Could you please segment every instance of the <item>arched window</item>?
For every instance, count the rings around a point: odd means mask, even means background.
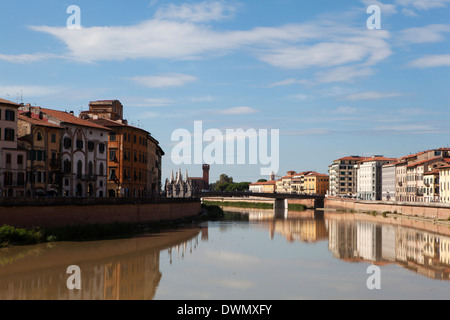
[[[71,173],[71,163],[70,161],[66,159],[64,162],[64,167],[63,169],[64,173],[69,174]]]
[[[88,167],[88,172],[89,176],[92,176],[93,174],[93,165],[92,161],[90,161]]]
[[[80,160],[78,160],[77,165],[77,178],[80,179],[82,174],[82,161]]]
[[[99,175],[102,176],[104,175],[104,165],[102,161],[100,164],[99,171]]]

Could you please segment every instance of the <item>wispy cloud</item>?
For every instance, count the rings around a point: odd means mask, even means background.
[[[12,63],[21,63],[19,64],[31,63],[57,58],[61,58],[61,57],[54,54],[46,53],[37,53],[33,54],[19,54],[15,55],[9,54],[0,54],[0,60],[6,61]]]
[[[450,33],[450,25],[440,24],[431,24],[433,25],[422,26],[424,27],[411,28],[405,29],[399,32],[399,40],[406,43],[429,43],[440,42],[445,40],[445,33]]]
[[[449,3],[450,5],[450,0],[396,0],[395,2],[399,5],[407,7],[411,7],[420,10],[426,10],[440,8],[446,7]]]
[[[406,95],[404,93],[394,92],[389,93],[372,91],[370,92],[365,92],[350,94],[343,98],[346,100],[354,101],[361,100],[370,100],[388,98],[393,98]]]
[[[293,70],[311,68],[325,69],[346,67],[355,69],[351,74],[355,77],[371,73],[367,68],[383,61],[392,54],[388,40],[390,35],[388,31],[368,32],[369,30],[354,28],[322,21],[311,23],[282,25],[277,27],[258,27],[248,30],[216,30],[204,23],[193,22],[191,18],[186,21],[153,18],[136,25],[126,26],[96,27],[84,28],[74,31],[63,27],[33,26],[33,30],[49,34],[65,43],[71,58],[86,61],[119,61],[129,59],[155,59],[188,60],[204,58],[213,55],[226,55],[240,50],[274,67]],[[339,81],[338,73],[343,73],[337,69],[327,77],[320,75],[326,82]],[[151,83],[155,78],[137,77],[134,79],[150,87],[158,86]],[[271,85],[275,87],[296,83],[292,78]],[[167,18],[172,16],[166,12],[163,16]],[[346,81],[350,78],[347,72]]]
[[[42,97],[57,94],[64,90],[64,91],[68,89],[56,86],[27,85],[0,85],[0,95],[5,96],[7,95],[12,96],[22,95],[24,98],[31,97]]]
[[[133,81],[140,85],[144,86],[148,88],[157,88],[176,87],[183,86],[189,83],[193,82],[197,80],[197,78],[193,76],[182,74],[172,73],[165,74],[150,76],[136,76],[129,79]]]
[[[222,110],[218,113],[225,115],[236,115],[251,114],[256,113],[259,111],[251,107],[246,106],[242,106],[240,107],[236,107],[223,110]]]
[[[287,79],[273,83],[268,85],[268,87],[272,88],[275,87],[284,86],[288,86],[290,85],[302,83],[302,81],[301,80],[297,80],[292,78],[288,78],[290,79]]]
[[[178,5],[171,3],[157,10],[155,17],[157,19],[164,19],[185,21],[198,22],[207,22],[221,20],[232,17],[236,10],[235,6],[233,4],[222,1],[202,1],[204,2],[190,4],[186,3]]]
[[[442,67],[450,67],[450,54],[445,54],[441,55],[427,55],[417,59],[409,63],[409,66],[415,68],[421,68]]]

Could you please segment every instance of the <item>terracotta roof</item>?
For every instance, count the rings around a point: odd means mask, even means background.
[[[434,170],[426,173],[423,174],[425,175],[427,175],[434,174],[432,175],[439,174],[439,168],[438,168]]]
[[[405,161],[398,161],[390,163],[383,165],[383,166],[387,166],[396,165],[407,164],[407,162]]]
[[[11,101],[4,99],[0,98],[0,103],[2,104],[6,104],[16,106],[18,106],[16,107],[20,106],[20,105]]]
[[[60,120],[61,121],[65,123],[73,124],[82,126],[95,128],[110,131],[110,129],[104,126],[98,125],[94,123],[79,118],[69,113],[61,111],[49,109],[41,108],[41,111],[46,114]]]
[[[422,164],[436,160],[441,159],[441,157],[437,157],[433,158],[424,160],[414,163],[410,164],[406,167],[409,167],[407,168],[417,166]]]
[[[99,125],[106,127],[127,127],[140,130],[145,132],[148,133],[150,133],[144,129],[136,127],[133,126],[108,119],[102,118],[98,118],[100,119],[86,119],[85,121],[91,122],[91,123]]]
[[[324,177],[328,177],[328,175],[315,172],[310,172],[312,173],[309,173],[305,176],[309,176]]]
[[[348,157],[344,157],[336,160],[334,161],[350,161],[355,160],[355,161],[359,160],[363,160],[367,158],[368,157],[352,156],[346,156]]]
[[[28,117],[22,114],[18,114],[18,119],[29,122],[30,123],[36,125],[54,128],[63,129],[62,127],[48,122],[46,119],[37,119]]]
[[[397,161],[397,158],[388,158],[382,156],[378,157],[368,157],[365,159],[357,162],[360,163],[375,161]]]
[[[272,180],[264,182],[258,182],[250,184],[250,186],[265,185],[275,185],[276,183],[276,181]]]

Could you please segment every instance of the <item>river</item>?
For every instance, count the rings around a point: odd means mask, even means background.
[[[60,242],[0,249],[0,299],[49,300],[276,300],[320,299],[450,299],[450,228],[423,221],[414,221],[401,217],[387,217],[315,211],[274,213],[270,210],[236,209],[227,208],[230,218],[223,221],[207,222],[157,234],[149,234],[129,239],[82,242]],[[79,266],[78,278],[73,278],[69,266]],[[80,285],[80,290],[69,286],[69,278]]]

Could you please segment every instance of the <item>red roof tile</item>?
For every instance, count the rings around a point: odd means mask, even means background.
[[[49,109],[41,108],[41,111],[46,114],[60,120],[61,121],[65,123],[73,124],[82,126],[95,128],[110,131],[110,129],[106,127],[81,119],[69,113],[61,111]]]
[[[441,159],[441,157],[436,157],[434,158],[428,159],[417,162],[410,164],[407,166],[408,168],[424,164],[425,163],[436,160]]]
[[[397,161],[397,158],[393,158],[379,157],[368,157],[365,159],[357,162],[360,163],[375,161]]]
[[[63,129],[62,127],[48,122],[46,119],[41,119],[31,118],[24,115],[23,114],[19,114],[18,117],[18,119],[25,121],[26,121],[35,125],[43,126],[48,127],[54,128]]]
[[[258,182],[251,184],[250,185],[250,186],[265,185],[275,185],[276,183],[277,182],[272,180],[270,181],[262,182]]]
[[[4,99],[0,98],[0,103],[2,104],[6,104],[15,106],[19,107],[20,105],[11,101]]]

